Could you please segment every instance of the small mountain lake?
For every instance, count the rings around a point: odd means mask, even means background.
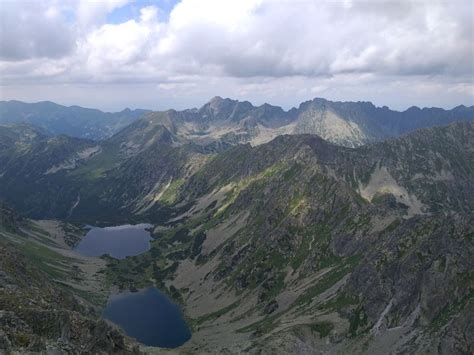
[[[165,348],[175,348],[185,343],[191,337],[191,333],[178,306],[172,303],[167,296],[154,287],[149,288],[135,293],[129,292],[120,293],[110,296],[106,307],[102,315],[105,318],[121,327],[127,335],[135,338],[140,342],[149,346],[157,346]]]
[[[80,253],[89,256],[100,256],[104,254],[108,254],[113,257],[119,259],[123,259],[129,256],[133,256],[138,255],[150,249],[150,242],[151,238],[150,234],[146,229],[151,227],[151,224],[139,224],[135,225],[125,225],[101,228],[99,227],[92,227],[74,250]]]

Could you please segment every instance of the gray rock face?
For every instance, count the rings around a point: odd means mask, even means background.
[[[266,315],[264,319],[249,326],[255,337],[250,348],[265,353],[283,353],[301,347],[302,338],[291,335],[301,324],[321,330],[320,322],[330,319],[327,329],[337,328],[323,345],[307,335],[302,343],[309,352],[325,351],[332,352],[372,353],[407,352],[464,353],[472,350],[472,342],[465,335],[471,332],[473,293],[474,221],[472,217],[472,198],[462,196],[465,191],[470,197],[473,184],[473,124],[460,123],[449,126],[423,130],[398,139],[354,149],[342,148],[310,135],[280,137],[268,144],[252,148],[248,145],[231,148],[210,161],[182,187],[181,199],[200,202],[226,186],[228,199],[218,203],[215,214],[208,211],[198,217],[206,221],[201,227],[191,220],[181,222],[209,235],[213,224],[224,225],[247,213],[244,226],[230,237],[221,231],[222,244],[199,261],[211,268],[208,274],[215,284],[233,289],[249,314],[252,310],[249,299],[255,297],[253,312]],[[240,319],[236,312],[228,312],[229,324]],[[279,348],[280,336],[289,341],[283,348]],[[422,203],[417,211],[414,200]],[[193,293],[203,292],[197,287]]]
[[[380,319],[380,325],[391,328],[407,325],[416,321],[421,326],[430,326],[435,330],[441,329],[451,321],[448,316],[450,309],[462,305],[463,308],[472,302],[472,282],[468,281],[472,276],[474,247],[470,239],[474,231],[474,221],[471,216],[455,215],[448,216],[441,215],[421,216],[404,221],[391,232],[382,236],[384,240],[379,240],[365,257],[363,263],[354,270],[347,285],[347,290],[356,294],[364,300],[364,309],[370,321],[375,323]]]
[[[462,106],[449,110],[434,108],[427,108],[421,109],[414,107],[402,112],[394,111],[385,107],[379,108],[368,102],[334,102],[318,98],[303,103],[297,108],[285,111],[279,107],[266,104],[256,107],[249,103],[215,97],[201,108],[177,112],[157,113],[158,116],[167,115],[173,116],[173,122],[176,134],[198,142],[206,142],[210,139],[219,139],[232,144],[249,142],[255,145],[265,143],[282,134],[315,134],[331,142],[348,147],[356,147],[367,143],[379,141],[392,137],[397,137],[420,128],[444,125],[459,121],[474,121],[474,108]]]
[[[141,118],[142,129],[146,126],[164,125],[174,134],[198,143],[208,143],[216,139],[232,144],[250,142],[255,145],[265,143],[282,134],[316,134],[331,142],[350,147],[356,147],[364,144],[402,135],[420,128],[444,125],[459,121],[474,121],[474,107],[457,106],[451,110],[412,107],[402,112],[390,110],[386,107],[377,107],[369,102],[334,102],[319,98],[301,103],[299,107],[285,111],[280,107],[266,104],[256,107],[249,102],[215,97],[200,108],[181,111],[152,112],[140,109],[134,110],[126,109],[120,112],[110,113],[75,106],[67,107],[48,102],[29,104],[16,101],[0,102],[0,124],[25,123],[39,127],[52,134],[65,134],[76,137],[98,140],[106,139]]]
[[[0,275],[0,353],[20,352],[51,353],[99,354],[120,353],[127,354],[138,353],[137,349],[132,347],[129,340],[126,342],[123,334],[99,318],[99,314],[86,304],[83,300],[79,301],[69,289],[59,285],[54,277],[42,271],[34,261],[41,256],[30,255],[26,256],[16,248],[19,247],[3,235],[5,226],[17,225],[15,230],[9,228],[9,233],[13,233],[18,243],[22,243],[25,237],[22,233],[27,230],[29,222],[25,220],[23,224],[16,218],[14,212],[3,206],[0,212]]]
[[[156,239],[149,251],[138,257],[118,261],[108,259],[111,280],[120,288],[138,288],[152,282],[166,290],[182,303],[196,326],[195,345],[202,353],[246,350],[282,353],[291,351],[351,353],[422,352],[455,353],[472,352],[473,251],[474,126],[473,122],[459,122],[448,126],[423,129],[398,138],[354,148],[340,146],[313,135],[281,135],[266,144],[255,146],[248,144],[233,145],[218,138],[189,139],[209,129],[221,129],[236,142],[263,130],[265,112],[275,110],[267,107],[257,108],[260,116],[244,117],[250,105],[217,98],[202,109],[179,112],[151,113],[100,145],[100,153],[70,168],[32,178],[27,173],[9,183],[25,190],[34,180],[35,195],[18,201],[13,195],[9,199],[27,210],[44,211],[47,206],[53,215],[75,206],[69,217],[97,218],[110,223],[112,216],[123,222],[124,218],[146,219],[160,225],[154,231]],[[25,135],[10,141],[21,141],[19,148],[10,142],[1,151],[6,162],[11,151],[18,154],[0,181],[16,171],[29,172],[29,167],[40,165],[43,172],[53,158],[63,160],[93,146],[96,142]],[[360,128],[365,124],[361,117],[378,109],[369,104],[343,105],[316,100],[302,105],[301,112],[316,112],[323,121],[345,111]],[[53,325],[48,331],[63,339],[73,339],[73,327],[64,326],[73,317],[48,313]],[[123,346],[109,333],[113,342],[100,345],[107,349]],[[3,344],[13,344],[12,335],[0,334]],[[19,318],[18,323],[30,324],[31,318]],[[0,276],[8,280],[13,273],[4,271]],[[11,289],[24,287],[17,279]],[[195,125],[202,112],[208,116]],[[238,123],[240,131],[227,130]],[[18,137],[7,129],[5,136]],[[299,108],[292,111],[297,120]],[[213,328],[218,336],[210,337]]]

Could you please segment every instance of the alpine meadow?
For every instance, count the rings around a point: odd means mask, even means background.
[[[366,355],[405,354],[461,355],[474,353],[474,2],[467,0],[65,0],[0,0],[0,354],[273,354]]]

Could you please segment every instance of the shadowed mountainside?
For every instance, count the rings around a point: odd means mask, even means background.
[[[122,260],[105,257],[107,283],[122,289],[135,289],[155,284],[181,304],[193,329],[193,338],[180,350],[202,353],[214,353],[246,351],[253,353],[328,352],[384,354],[389,349],[394,352],[468,353],[472,351],[474,227],[472,216],[474,188],[474,123],[460,122],[446,126],[421,129],[401,137],[353,148],[339,146],[312,134],[283,135],[261,145],[226,143],[222,140],[194,141],[180,135],[175,126],[176,121],[163,114],[141,118],[109,139],[100,142],[64,136],[51,137],[26,125],[0,126],[0,197],[29,217],[66,219],[92,223],[123,223],[129,221],[149,221],[155,224],[150,251]],[[4,223],[9,228],[16,223]]]
[[[95,109],[90,109],[77,106],[72,106],[68,107],[60,105],[47,101],[35,103],[26,103],[18,101],[0,101],[0,124],[14,124],[23,123],[33,125],[42,129],[54,135],[65,134],[76,137],[98,140],[109,137],[141,116],[150,110],[137,109],[135,110],[125,109],[119,112],[111,113],[105,112]]]

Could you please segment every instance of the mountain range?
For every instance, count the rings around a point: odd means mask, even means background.
[[[26,123],[40,128],[53,135],[64,134],[76,137],[98,140],[109,137],[141,116],[150,110],[137,109],[135,110],[125,109],[116,113],[103,112],[99,110],[73,106],[68,107],[47,101],[35,103],[26,103],[19,101],[0,101],[0,124],[5,124]]]
[[[162,124],[179,137],[204,144],[217,139],[230,144],[250,142],[254,145],[265,143],[279,135],[288,134],[315,134],[333,143],[351,147],[399,136],[419,128],[448,124],[457,121],[468,121],[474,119],[474,107],[458,106],[450,110],[438,108],[419,108],[414,106],[402,112],[391,110],[387,107],[377,107],[369,102],[334,102],[319,98],[301,103],[299,107],[285,111],[280,107],[266,104],[256,107],[249,102],[222,98],[217,96],[198,109],[191,109],[180,111],[172,110],[157,112],[140,109],[132,110],[128,109],[114,113],[107,113],[94,109],[88,109],[77,106],[66,107],[49,102],[29,104],[17,101],[0,102],[0,124],[25,123],[37,126],[54,135],[65,134],[76,137],[97,140],[108,138],[140,117],[149,120],[150,125]]]
[[[150,351],[99,322],[99,314],[109,288],[136,290],[154,284],[180,304],[193,331],[193,338],[177,350],[190,353],[247,353],[264,354],[308,353],[410,353],[465,354],[474,350],[474,218],[474,107],[460,106],[452,110],[411,108],[401,113],[367,103],[344,103],[315,99],[288,111],[269,105],[255,107],[249,103],[216,97],[199,109],[145,113],[115,133],[101,140],[53,134],[53,130],[24,123],[0,125],[0,197],[7,205],[0,208],[0,245],[4,250],[0,276],[9,281],[0,286],[0,301],[10,312],[1,315],[0,345],[16,350],[51,348],[81,352],[79,338],[93,345],[83,351],[130,352]],[[145,222],[153,224],[150,251],[121,260],[106,256],[92,260],[76,260],[70,249],[82,237],[85,224],[104,225]],[[73,272],[91,263],[99,267],[94,274]],[[48,316],[39,328],[32,327],[32,314]],[[31,296],[31,303],[11,299],[15,292]],[[56,308],[65,313],[63,323],[53,316]],[[61,235],[69,242],[59,247],[54,236]],[[108,285],[84,290],[83,284]],[[43,279],[42,286],[27,281],[34,278]],[[37,265],[39,277],[27,265]],[[68,297],[78,302],[57,302]],[[14,268],[19,259],[24,267]],[[66,296],[55,295],[59,288]]]

